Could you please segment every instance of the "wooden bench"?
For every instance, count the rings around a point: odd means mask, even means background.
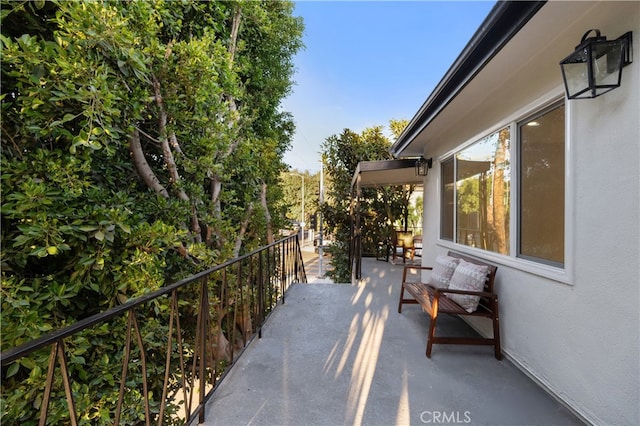
[[[428,284],[420,282],[407,281],[407,272],[412,269],[419,272],[423,270],[430,270],[434,268],[407,264],[404,268],[398,308],[398,312],[402,313],[402,304],[420,304],[424,311],[428,313],[431,318],[427,341],[426,356],[430,358],[433,344],[491,345],[495,347],[495,356],[498,360],[502,359],[500,340],[498,298],[493,288],[497,267],[473,258],[449,251],[448,256],[459,258],[471,263],[488,266],[489,270],[483,291],[479,292],[438,288]],[[455,337],[435,336],[437,319],[440,313],[468,316],[491,318],[493,326],[493,338],[486,338]],[[469,312],[446,295],[455,293],[460,294],[478,295],[480,299],[477,310]],[[414,298],[411,299],[404,298],[405,290]]]

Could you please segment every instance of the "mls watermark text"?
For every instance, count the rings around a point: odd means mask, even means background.
[[[472,420],[470,411],[446,411],[432,410],[434,411],[425,410],[420,413],[420,419],[422,423],[427,424],[469,424]]]

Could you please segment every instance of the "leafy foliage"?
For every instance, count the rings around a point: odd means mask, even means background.
[[[2,350],[8,349],[232,257],[239,250],[250,250],[266,242],[266,228],[284,220],[281,214],[267,216],[269,208],[281,212],[282,194],[277,184],[293,131],[293,119],[278,107],[292,86],[292,57],[301,47],[302,21],[292,16],[293,5],[288,2],[146,2],[2,2],[2,159]],[[70,344],[70,367],[84,425],[107,422],[114,408],[112,380],[119,372],[101,373],[122,355],[123,325],[105,330],[94,330]],[[34,385],[43,382],[48,354],[37,353],[3,370],[2,423],[31,423],[37,414],[40,388]],[[164,333],[166,324],[150,311],[144,319],[149,356],[153,357],[155,337]],[[64,406],[50,407],[51,420],[64,422]],[[251,208],[263,189],[267,187],[265,207]],[[140,405],[131,400],[129,418],[138,419]],[[242,224],[248,224],[249,232],[241,232]],[[158,393],[157,380],[151,387]]]
[[[351,235],[351,201],[353,197],[351,190],[352,178],[359,161],[387,160],[392,158],[389,153],[390,141],[383,133],[381,126],[369,128],[358,134],[346,128],[341,134],[328,137],[322,147],[323,159],[329,182],[326,202],[322,207],[323,217],[327,230],[334,235],[334,244],[327,249],[332,255],[333,270],[327,273],[335,282],[351,282],[351,269],[349,263],[349,251]],[[383,241],[391,235],[392,224],[407,210],[408,197],[406,189],[402,187],[380,187],[378,188],[364,188],[360,197],[360,209],[363,251],[366,254],[374,254],[379,241]],[[399,121],[393,121],[394,133],[403,128]]]
[[[291,222],[300,221],[302,214],[302,185],[304,181],[304,220],[306,223],[306,228],[310,229],[311,216],[317,213],[319,206],[319,183],[320,181],[319,172],[312,174],[307,171],[299,171],[295,170],[290,172],[284,172],[281,176],[282,186],[284,197],[286,204],[286,217]]]

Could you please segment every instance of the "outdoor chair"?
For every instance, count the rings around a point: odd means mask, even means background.
[[[412,232],[398,231],[394,231],[392,238],[392,258],[393,262],[399,254],[402,257],[403,263],[406,262],[407,255],[410,255],[413,260],[414,246],[414,238]]]

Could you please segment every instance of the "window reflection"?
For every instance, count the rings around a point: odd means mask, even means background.
[[[520,176],[519,207],[520,213],[519,236],[519,256],[544,261],[551,264],[562,266],[564,262],[564,213],[565,181],[564,104],[529,120],[519,126],[520,156]],[[530,126],[530,122],[536,122],[538,126]]]
[[[454,182],[454,159],[451,158],[441,163],[442,186],[441,189],[442,198],[441,213],[441,238],[446,240],[453,241],[454,231]]]
[[[509,216],[510,170],[510,129],[506,127],[484,138],[458,153],[456,159],[456,242],[466,245],[504,254],[509,254]]]

